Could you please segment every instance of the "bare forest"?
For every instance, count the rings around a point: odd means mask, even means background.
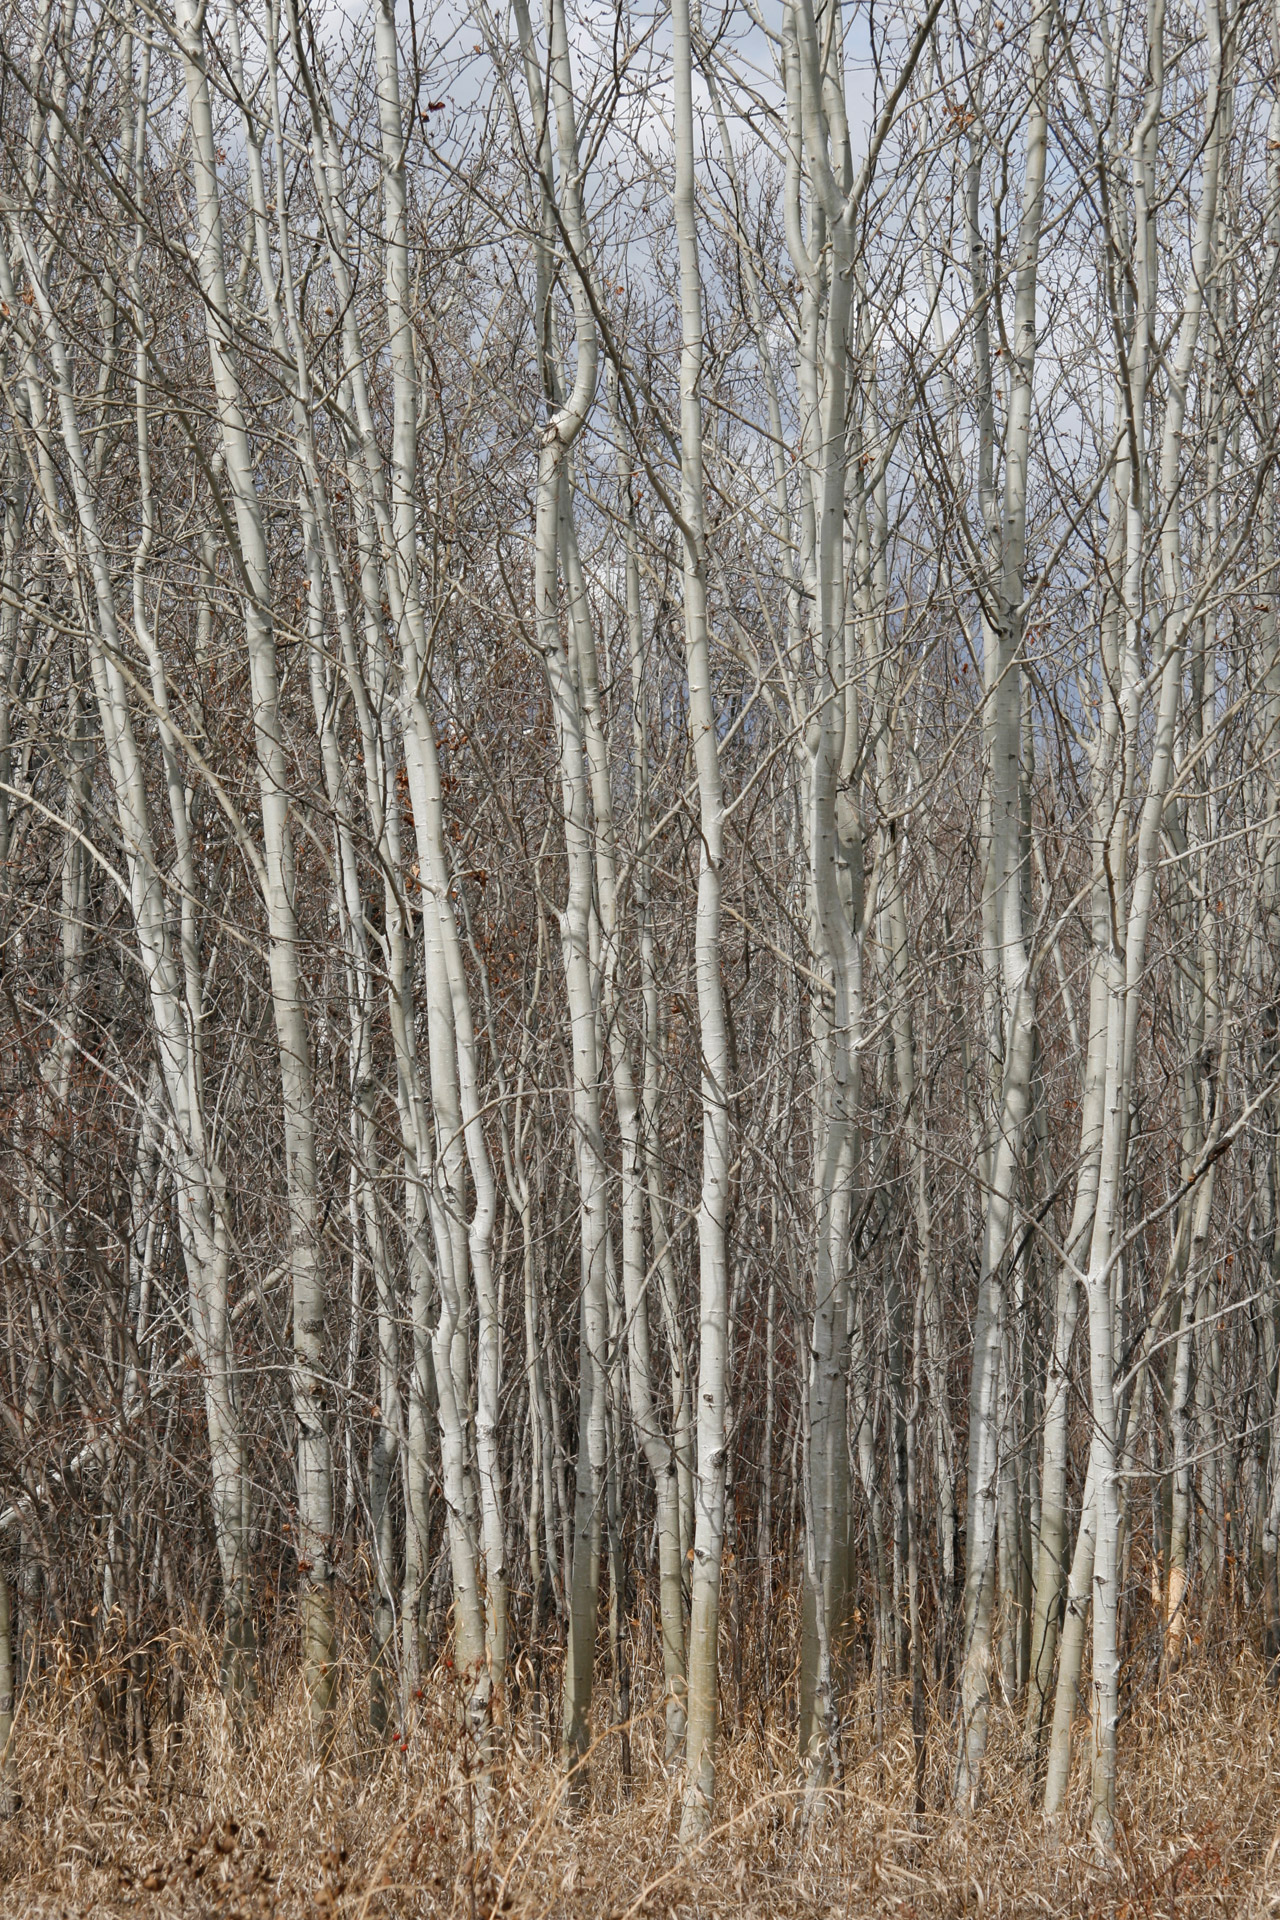
[[[0,0],[0,1911],[13,1915],[426,1916],[1274,1914],[1280,1888],[1280,8],[1256,0],[670,0]]]

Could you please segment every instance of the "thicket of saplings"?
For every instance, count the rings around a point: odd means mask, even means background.
[[[1280,1520],[1280,24],[1267,0],[853,6],[809,0],[634,7],[219,0],[0,0],[0,1864],[14,1911],[155,1901],[212,1912],[641,1912],[1269,1911],[1280,1808],[1273,1760]]]

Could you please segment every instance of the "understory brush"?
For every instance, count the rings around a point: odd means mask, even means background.
[[[1099,1868],[1088,1845],[1088,1723],[1078,1720],[1069,1815],[1057,1831],[1046,1831],[1014,1708],[995,1713],[982,1805],[966,1823],[949,1806],[954,1722],[932,1697],[920,1791],[907,1692],[860,1683],[849,1696],[842,1777],[806,1824],[786,1688],[726,1710],[715,1827],[698,1848],[677,1848],[680,1782],[663,1771],[657,1689],[637,1673],[632,1699],[646,1703],[625,1728],[610,1723],[608,1674],[602,1672],[587,1791],[572,1810],[537,1693],[514,1688],[509,1719],[481,1752],[458,1709],[456,1683],[444,1664],[425,1679],[407,1724],[375,1745],[367,1727],[368,1673],[344,1664],[328,1752],[318,1757],[299,1675],[284,1657],[262,1661],[259,1699],[238,1726],[218,1693],[216,1647],[190,1634],[151,1649],[145,1734],[132,1754],[111,1719],[131,1680],[105,1663],[46,1646],[40,1679],[22,1695],[11,1757],[20,1808],[0,1829],[0,1915],[45,1920],[130,1914],[236,1920],[395,1920],[398,1916],[638,1920],[638,1916],[836,1916],[1083,1915],[1127,1919],[1280,1913],[1280,1772],[1276,1700],[1248,1638],[1217,1635],[1176,1677],[1131,1696],[1122,1731],[1117,1858]],[[159,1710],[178,1698],[180,1721]]]

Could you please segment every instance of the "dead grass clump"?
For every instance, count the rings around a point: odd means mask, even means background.
[[[678,1784],[662,1773],[657,1717],[640,1716],[631,1727],[631,1778],[622,1778],[618,1730],[602,1728],[592,1754],[588,1810],[570,1815],[562,1776],[523,1709],[486,1776],[460,1725],[447,1671],[434,1674],[401,1741],[375,1748],[367,1731],[362,1674],[344,1672],[331,1751],[318,1763],[298,1679],[286,1671],[240,1729],[219,1697],[211,1648],[187,1641],[164,1650],[184,1665],[186,1712],[181,1728],[151,1732],[148,1751],[128,1762],[101,1725],[101,1676],[64,1658],[24,1700],[14,1739],[21,1812],[0,1828],[0,1917],[45,1920],[136,1914],[163,1920],[429,1920],[639,1920],[639,1916],[900,1917],[904,1920],[1071,1915],[1123,1920],[1280,1915],[1280,1776],[1274,1702],[1248,1644],[1200,1655],[1174,1683],[1133,1698],[1123,1727],[1119,1857],[1099,1871],[1087,1846],[1088,1738],[1081,1726],[1069,1814],[1058,1834],[1044,1831],[1015,1713],[996,1715],[983,1808],[960,1824],[947,1806],[953,1732],[935,1712],[929,1729],[923,1816],[915,1813],[915,1765],[906,1700],[890,1700],[879,1742],[869,1686],[851,1701],[845,1776],[820,1819],[805,1830],[786,1711],[748,1713],[725,1735],[717,1827],[697,1850],[677,1850]]]

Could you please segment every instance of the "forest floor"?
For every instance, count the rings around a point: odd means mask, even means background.
[[[900,1916],[902,1920],[1069,1915],[1108,1920],[1280,1915],[1280,1706],[1245,1640],[1200,1647],[1177,1685],[1132,1699],[1122,1728],[1118,1857],[1099,1870],[1087,1842],[1088,1726],[1079,1725],[1070,1815],[1058,1835],[1046,1834],[1021,1755],[1017,1716],[996,1715],[982,1808],[965,1824],[945,1808],[952,1730],[936,1721],[927,1737],[924,1815],[917,1815],[910,1717],[895,1700],[876,1743],[870,1688],[853,1702],[847,1775],[823,1818],[803,1828],[791,1737],[762,1730],[758,1712],[725,1729],[717,1826],[699,1848],[677,1849],[677,1790],[660,1769],[653,1723],[632,1723],[630,1782],[623,1778],[619,1732],[603,1735],[593,1756],[589,1805],[571,1814],[556,1766],[532,1754],[521,1722],[485,1795],[466,1764],[444,1677],[427,1690],[406,1751],[361,1754],[357,1713],[340,1720],[329,1765],[308,1764],[309,1736],[297,1682],[278,1675],[249,1735],[237,1736],[218,1697],[207,1652],[190,1674],[181,1743],[153,1743],[151,1771],[96,1758],[102,1681],[63,1662],[42,1714],[20,1709],[14,1741],[21,1810],[0,1828],[0,1917],[10,1920],[86,1920],[135,1914],[156,1920],[497,1920],[608,1920]]]

